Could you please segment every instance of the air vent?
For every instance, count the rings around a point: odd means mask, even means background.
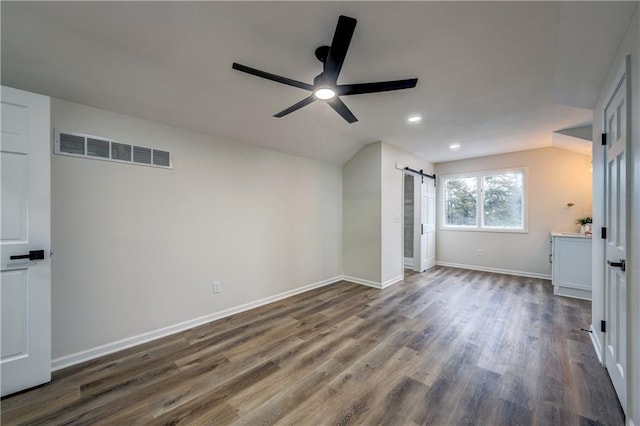
[[[106,140],[97,139],[93,138],[87,138],[87,155],[93,157],[97,157],[106,159],[110,159],[110,142]]]
[[[115,142],[111,142],[111,158],[115,160],[130,162],[132,158],[132,146]]]
[[[149,148],[134,146],[133,149],[133,162],[143,164],[152,164],[151,160],[152,150]]]
[[[67,134],[60,134],[59,143],[59,147],[60,151],[67,154],[80,155],[85,155],[85,138],[82,136]]]
[[[158,166],[169,167],[170,165],[170,153],[166,151],[156,150],[154,148],[153,153],[153,164]]]
[[[149,166],[153,167],[172,168],[171,153],[168,151],[155,149],[149,147],[137,146],[109,140],[108,138],[77,133],[55,131],[54,153],[60,155],[103,160],[116,162]]]

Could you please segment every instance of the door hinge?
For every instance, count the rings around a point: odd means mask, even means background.
[[[601,138],[601,144],[602,146],[606,146],[607,144],[607,135],[606,133],[602,133]]]
[[[601,320],[601,332],[605,333],[606,331],[606,322],[605,320]]]
[[[606,227],[602,227],[601,230],[601,237],[602,239],[606,239],[607,237],[607,229]]]

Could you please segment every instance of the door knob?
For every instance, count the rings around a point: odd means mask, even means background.
[[[608,260],[607,263],[609,266],[614,267],[620,267],[622,271],[625,271],[626,269],[625,259],[621,259],[620,262],[612,262]]]
[[[27,254],[10,256],[10,260],[26,259],[33,260],[41,260],[45,259],[44,250],[34,250],[32,251],[31,251]]]

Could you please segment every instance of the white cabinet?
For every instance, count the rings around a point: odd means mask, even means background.
[[[591,267],[592,263],[591,238],[580,234],[558,233],[551,233],[551,239],[552,283],[554,287],[554,294],[564,296],[577,298],[591,300],[592,278],[592,271]]]

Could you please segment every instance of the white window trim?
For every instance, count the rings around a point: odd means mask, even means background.
[[[444,231],[479,232],[510,233],[528,233],[528,228],[529,184],[528,180],[529,170],[528,166],[519,167],[452,174],[438,176],[438,185],[439,189],[438,194],[439,200],[438,204],[439,212],[439,230]],[[519,172],[523,173],[523,228],[487,227],[481,226],[483,204],[482,183],[482,177],[506,173]],[[445,224],[444,182],[449,179],[465,178],[476,177],[478,182],[476,198],[477,202],[476,217],[476,225],[462,225],[454,226]]]

